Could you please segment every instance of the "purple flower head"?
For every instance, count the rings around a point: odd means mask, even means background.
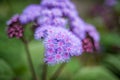
[[[46,25],[48,26],[40,27],[36,28],[35,33],[34,35],[36,40],[43,39],[47,37],[49,33],[50,34],[53,34],[53,31],[51,31],[51,27],[52,27],[54,26],[50,26]]]
[[[13,25],[12,24],[17,22],[19,18],[19,15],[17,14],[15,15],[11,18],[11,19],[7,21],[7,26]]]
[[[37,20],[37,24],[39,24],[41,26],[50,25],[52,20],[52,19],[46,16],[42,16],[44,17],[39,17]]]
[[[72,10],[75,9],[75,5],[71,2],[69,1],[71,0],[43,0],[41,3],[41,5],[47,8],[52,9],[50,8],[55,8],[56,7],[61,9],[66,8],[68,8]]]
[[[72,20],[77,17],[79,17],[78,14],[79,13],[75,10],[71,10],[67,8],[63,8],[65,9],[62,9],[63,15],[64,16],[70,19],[71,20]],[[72,12],[71,13],[71,11],[72,11]]]
[[[44,39],[50,34],[54,34],[54,30],[52,29],[57,28],[61,27],[62,26],[57,26],[57,27],[53,25],[42,25],[44,26],[37,27],[35,31],[35,34],[34,35],[36,40],[43,39]]]
[[[40,17],[44,16],[48,17],[52,17],[52,13],[51,10],[47,9],[43,9],[42,11],[41,9],[41,16]]]
[[[41,10],[41,18],[42,16],[53,17],[62,17],[63,16],[62,11],[58,8],[55,8],[51,9],[45,9]]]
[[[57,27],[60,26],[58,27],[62,26],[60,27],[66,27],[67,23],[67,19],[66,21],[65,18],[61,18],[57,17],[59,18],[54,18],[52,22],[52,26],[53,25]]]
[[[113,6],[117,4],[117,0],[105,0],[105,5],[109,6]]]
[[[87,38],[83,39],[83,48],[84,52],[87,52],[91,53],[96,51],[99,50],[99,38],[100,40],[99,34],[93,25],[89,24],[86,23],[85,29],[86,33],[86,37]]]
[[[57,8],[53,8],[52,10],[51,8],[52,15],[56,17],[62,17],[63,15],[61,9]]]
[[[39,16],[40,16],[41,9],[40,5],[37,5],[34,4],[30,5],[26,8],[25,8],[23,12],[20,16],[20,19],[21,23],[25,24],[29,22],[33,21]]]
[[[99,42],[100,38],[99,34],[95,27],[94,26],[90,24],[86,24],[85,31],[92,37],[95,42]]]
[[[39,17],[37,20],[37,24],[41,25],[39,26],[44,26],[49,25],[59,27],[66,27],[67,23],[67,20],[64,18],[60,17],[52,18],[48,17],[44,16],[46,17],[42,16],[44,17]]]
[[[55,0],[42,0],[41,3],[42,6],[45,7],[49,8],[58,7],[60,6],[58,2]]]
[[[78,17],[76,17],[75,20],[70,21],[70,26],[71,30],[75,35],[81,39],[84,39],[85,37],[85,22],[83,20]]]
[[[7,27],[8,25],[7,31],[8,37],[13,38],[13,37],[20,38],[23,36],[23,27],[21,23],[20,25],[19,19],[19,15],[17,15],[13,16],[7,23]]]
[[[59,28],[61,27],[57,28],[52,27],[48,29],[48,31],[50,30],[54,33],[48,34],[49,35],[45,38],[44,43],[46,52],[45,55],[45,59],[44,59],[47,64],[54,64],[58,63],[67,62],[70,58],[70,56],[79,56],[82,52],[82,45],[80,40],[70,32],[64,29],[65,28]]]
[[[66,7],[70,9],[71,10],[76,10],[76,8],[74,4],[70,1],[66,1]]]
[[[96,51],[94,44],[94,42],[92,38],[91,38],[88,34],[84,40],[83,38],[83,44],[82,42],[83,46],[83,52],[86,52],[91,53],[95,51]]]

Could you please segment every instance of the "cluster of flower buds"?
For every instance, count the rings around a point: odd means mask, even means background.
[[[23,25],[32,22],[36,24],[35,27],[35,35],[34,33],[35,39],[40,40],[42,39],[44,43],[45,48],[44,61],[45,62],[48,64],[52,65],[57,63],[68,62],[72,56],[78,56],[82,54],[84,52],[88,52],[90,53],[95,51],[98,50],[99,46],[99,34],[94,27],[94,26],[91,25],[86,23],[85,21],[80,18],[75,6],[70,0],[42,0],[40,4],[38,5],[33,4],[24,9],[23,13],[17,18],[19,21],[19,23]],[[10,31],[8,28],[8,32]],[[19,28],[21,29],[20,26]],[[13,20],[12,18],[11,20]],[[12,22],[11,24],[13,24]]]
[[[13,16],[7,23],[7,27],[8,25],[7,30],[8,37],[13,38],[14,37],[19,38],[23,37],[23,32],[24,30],[22,24],[20,24],[19,19],[19,15],[17,15]]]

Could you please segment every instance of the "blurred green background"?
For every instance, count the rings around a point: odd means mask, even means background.
[[[83,54],[82,56],[78,57],[73,57],[66,65],[59,76],[57,80],[120,80],[120,4],[119,0],[118,1],[118,2],[115,6],[111,7],[107,7],[103,6],[103,0],[71,0],[76,4],[78,11],[79,9],[80,17],[82,18],[87,22],[92,24],[95,25],[100,34],[101,38],[100,42],[101,46],[101,50],[98,55],[94,54]],[[12,15],[13,15],[17,13],[22,13],[22,10],[27,6],[31,4],[39,4],[41,0],[0,0],[0,80],[32,80],[27,59],[24,48],[23,44],[20,40],[16,39],[9,39],[6,34],[6,21],[10,19]],[[32,40],[29,45],[34,66],[35,69],[38,77],[41,78],[42,67],[43,63],[43,58],[44,48],[41,42],[40,41]],[[105,10],[101,11],[101,12],[105,12],[104,16],[96,13],[98,15],[92,15],[91,12],[92,7],[95,7],[96,4],[102,7],[105,7]],[[48,79],[49,80],[50,76],[55,72],[60,65],[59,63],[58,65],[52,66],[48,66],[47,80]],[[106,12],[106,10],[110,10],[110,12]],[[95,12],[100,13],[99,10]],[[107,17],[109,19],[106,19],[106,15]]]

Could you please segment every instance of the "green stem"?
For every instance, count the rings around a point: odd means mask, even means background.
[[[22,43],[23,41],[26,52],[27,57],[31,71],[33,78],[33,80],[38,80],[37,76],[35,72],[34,68],[31,57],[29,49],[28,42],[26,39],[22,38]]]
[[[56,80],[62,71],[66,64],[67,63],[64,63],[60,65],[60,66],[50,79],[51,80]]]
[[[47,66],[44,62],[43,67],[42,76],[42,80],[47,80]]]

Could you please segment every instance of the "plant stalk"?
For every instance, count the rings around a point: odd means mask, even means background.
[[[56,80],[64,68],[66,64],[67,63],[64,63],[60,65],[60,66],[53,75],[50,79],[51,80]]]
[[[28,41],[26,39],[22,38],[22,41],[24,45],[26,52],[27,57],[29,64],[30,68],[33,78],[33,80],[38,80],[37,76],[35,72],[34,67],[32,62],[32,58],[31,57],[29,48],[28,43]]]
[[[47,80],[47,64],[44,63],[43,66],[42,76],[42,80]]]

